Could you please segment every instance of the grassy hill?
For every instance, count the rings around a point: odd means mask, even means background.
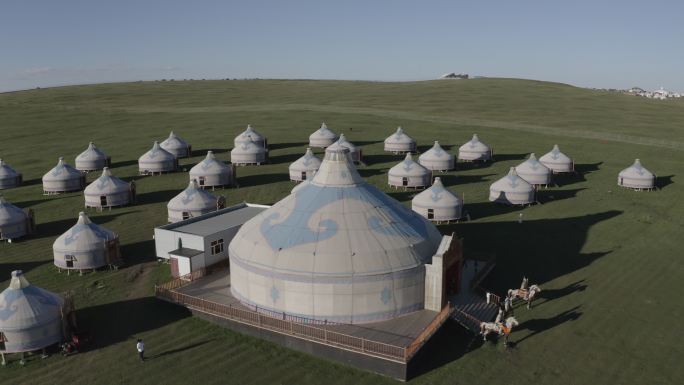
[[[249,123],[269,137],[272,164],[237,168],[240,188],[218,191],[230,204],[244,201],[271,204],[287,195],[292,187],[286,167],[304,152],[310,135],[323,121],[363,149],[367,164],[359,169],[367,180],[409,205],[414,192],[397,192],[386,187],[386,171],[402,158],[382,152],[382,141],[400,125],[418,141],[422,152],[435,140],[452,147],[452,153],[475,132],[494,148],[496,162],[489,167],[460,169],[442,176],[449,189],[463,195],[472,221],[443,227],[442,232],[456,231],[464,240],[466,253],[496,253],[499,265],[485,285],[500,293],[518,285],[524,273],[545,289],[535,309],[515,311],[522,325],[512,334],[513,349],[476,341],[456,325],[447,324],[446,337],[435,346],[430,369],[411,383],[558,383],[684,383],[684,371],[679,364],[684,353],[679,337],[684,305],[679,294],[684,276],[680,238],[684,232],[682,166],[684,159],[684,100],[657,101],[551,83],[508,79],[477,79],[473,80],[396,83],[324,81],[227,81],[147,82],[66,87],[0,94],[0,157],[24,174],[25,186],[2,192],[11,203],[35,209],[39,229],[35,236],[12,244],[0,243],[0,287],[6,287],[10,270],[23,269],[32,283],[54,291],[74,290],[81,326],[95,334],[96,348],[68,358],[33,359],[25,368],[15,363],[0,369],[0,382],[29,383],[283,383],[389,383],[393,380],[321,360],[222,329],[192,317],[183,309],[151,299],[153,283],[168,279],[168,267],[154,262],[153,227],[166,223],[166,202],[188,185],[187,172],[146,178],[137,176],[137,158],[173,130],[193,145],[194,157],[180,161],[186,171],[211,149],[226,161],[234,138]],[[113,158],[113,174],[137,182],[138,204],[91,215],[91,219],[120,234],[126,268],[80,276],[57,273],[52,263],[52,241],[74,224],[83,206],[82,193],[43,197],[40,179],[63,155],[70,162],[93,141]],[[487,203],[488,186],[531,153],[544,154],[556,143],[574,158],[581,176],[560,178],[557,186],[539,192],[541,204],[526,208],[509,208]],[[636,192],[616,187],[617,173],[636,158],[659,176],[660,191]],[[135,360],[134,337],[145,337],[151,359],[142,365]],[[516,222],[521,212],[525,222]]]

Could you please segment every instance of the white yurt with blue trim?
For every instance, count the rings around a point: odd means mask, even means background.
[[[63,338],[63,322],[65,322],[64,299],[58,295],[30,284],[26,279],[21,270],[16,270],[11,273],[10,286],[0,293],[0,333],[6,337],[0,352],[5,353],[23,353],[42,349],[61,342]]]
[[[327,127],[326,123],[323,122],[318,130],[311,134],[309,138],[309,147],[324,148],[334,143],[338,139],[338,135],[331,130]]]
[[[423,188],[430,185],[431,177],[431,171],[414,161],[411,153],[407,153],[404,160],[391,168],[388,173],[388,185],[395,187],[400,187]]]
[[[307,148],[305,154],[290,165],[289,170],[290,180],[295,181],[303,181],[311,179],[319,168],[321,164],[321,160],[315,156],[311,148]]]
[[[559,147],[556,143],[550,152],[540,157],[539,160],[540,162],[555,173],[561,173],[574,172],[574,163],[572,159],[567,155],[560,151]]]
[[[132,183],[128,183],[114,176],[108,167],[104,167],[102,175],[87,186],[84,191],[85,205],[86,208],[94,208],[101,209],[128,205],[134,200],[135,194],[135,189]]]
[[[266,149],[267,147],[267,141],[266,137],[258,132],[248,123],[246,130],[241,133],[235,137],[234,142],[234,146],[236,147],[242,143],[249,142],[253,142],[258,145]]]
[[[80,191],[84,189],[85,185],[85,175],[70,165],[65,162],[63,157],[60,157],[56,166],[53,168],[42,177],[43,190],[45,194],[56,194],[68,192]]]
[[[295,187],[291,194],[244,224],[229,245],[232,295],[247,305],[312,319],[349,323],[362,323],[389,319],[424,308],[425,265],[438,250],[442,236],[433,224],[370,184],[366,183],[356,170],[346,148],[334,143],[327,148],[322,164],[313,179]]]
[[[225,206],[225,199],[222,197],[217,197],[205,190],[199,188],[195,180],[192,180],[186,189],[170,200],[167,205],[168,213],[168,222],[172,223],[195,217],[215,211]]]
[[[340,134],[337,143],[343,147],[349,149],[349,155],[352,161],[356,163],[360,163],[362,159],[362,149],[359,147],[354,145],[353,143],[349,142],[344,134]]]
[[[161,142],[160,147],[173,155],[177,158],[182,158],[191,156],[192,150],[191,145],[178,136],[172,131],[171,131],[168,138]]]
[[[520,205],[529,204],[535,201],[535,190],[533,186],[518,175],[514,167],[511,167],[509,173],[504,177],[493,183],[490,187],[490,191],[489,200],[493,202],[516,205]]]
[[[90,142],[87,149],[75,158],[75,168],[81,171],[86,171],[84,172],[100,170],[110,165],[112,159],[106,155],[103,151],[96,147],[94,143]]]
[[[4,196],[0,195],[0,240],[10,240],[20,238],[32,233],[33,227],[32,218],[30,212],[25,212],[20,208],[8,202]]]
[[[156,140],[151,149],[140,157],[138,161],[139,167],[139,173],[145,175],[151,175],[177,171],[178,163],[176,156],[162,148]]]
[[[436,171],[446,171],[454,169],[454,157],[440,146],[439,142],[435,140],[433,147],[419,156],[419,162],[421,165],[429,170]]]
[[[7,164],[4,160],[0,158],[0,190],[18,187],[22,184],[22,174]]]
[[[242,142],[230,151],[231,163],[235,165],[259,165],[267,162],[267,151],[261,146],[253,142]]]
[[[416,141],[404,132],[401,126],[397,128],[396,132],[385,139],[384,144],[384,151],[396,153],[415,152],[417,147]]]
[[[618,185],[624,187],[640,190],[641,189],[651,189],[655,187],[655,175],[641,165],[640,159],[636,159],[634,163],[629,167],[621,171],[618,176]]]
[[[535,154],[531,153],[528,159],[515,167],[517,174],[528,182],[533,185],[547,185],[551,183],[552,171],[540,162],[537,159]]]
[[[426,219],[436,222],[447,222],[460,219],[462,216],[463,200],[453,193],[446,189],[442,182],[440,177],[436,177],[431,187],[416,195],[412,200],[412,210],[418,213]]]
[[[200,188],[211,187],[229,186],[235,184],[235,171],[234,166],[225,163],[217,159],[214,154],[213,151],[209,150],[204,160],[203,160],[191,168],[189,172],[189,177],[191,181],[196,180]]]
[[[54,263],[57,268],[67,270],[84,270],[95,269],[109,265],[114,265],[120,261],[119,239],[117,234],[94,223],[90,219],[84,212],[80,212],[79,217],[76,224],[56,239],[53,245]]]
[[[458,153],[458,160],[469,161],[488,161],[492,159],[492,152],[491,148],[480,140],[477,134],[473,134],[473,136],[470,141],[461,146],[460,147]]]

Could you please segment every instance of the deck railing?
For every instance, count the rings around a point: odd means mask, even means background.
[[[437,331],[450,316],[452,309],[451,303],[448,303],[424,330],[416,337],[413,342],[406,347],[405,354],[405,361],[408,362],[420,349]]]

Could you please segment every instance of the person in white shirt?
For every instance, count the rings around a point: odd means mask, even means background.
[[[145,349],[144,343],[142,339],[138,339],[137,341],[136,348],[139,354],[139,359],[140,357],[141,362],[144,361],[144,347]]]

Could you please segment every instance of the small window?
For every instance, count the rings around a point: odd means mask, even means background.
[[[73,255],[65,255],[65,260],[67,268],[73,268],[74,266],[75,256]]]
[[[306,172],[302,172],[301,179],[302,180],[306,180],[307,178],[307,174]]]
[[[199,187],[200,186],[204,186],[205,184],[205,178],[204,176],[200,176],[198,180]]]
[[[402,180],[402,185],[404,186],[408,186],[408,179],[407,177],[403,177]]]
[[[434,219],[434,209],[428,209],[428,214],[427,219]]]
[[[223,238],[218,240],[214,241],[211,242],[211,254],[214,255],[222,253],[224,249],[224,242]]]
[[[105,206],[107,206],[107,197],[105,196],[101,196],[100,199],[100,205],[104,207]]]
[[[182,219],[185,220],[189,219],[190,217],[190,213],[188,212],[183,212],[182,215]]]

